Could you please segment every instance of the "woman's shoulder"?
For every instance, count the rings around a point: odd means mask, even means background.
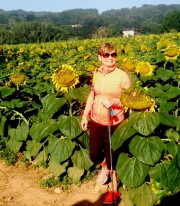
[[[95,73],[98,72],[102,72],[103,68],[103,66],[101,66],[97,67],[94,71]]]
[[[117,66],[115,70],[117,72],[123,74],[121,73],[127,74],[126,71],[124,71],[121,67]]]

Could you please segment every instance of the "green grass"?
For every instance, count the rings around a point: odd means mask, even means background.
[[[1,144],[0,147],[0,159],[4,160],[8,165],[14,165],[18,160],[17,154],[12,151],[7,147],[5,148],[6,147],[1,147]]]

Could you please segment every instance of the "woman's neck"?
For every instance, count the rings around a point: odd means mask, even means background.
[[[107,74],[113,71],[116,67],[115,65],[111,67],[108,67],[102,66],[100,70],[102,74]]]

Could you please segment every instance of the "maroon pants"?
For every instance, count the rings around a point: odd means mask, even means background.
[[[91,119],[90,128],[90,159],[96,164],[98,164],[104,161],[104,158],[106,158],[107,166],[110,171],[111,167],[110,150],[109,137],[108,126],[105,126],[97,123],[92,120]],[[118,123],[117,125],[115,125],[111,126],[111,137],[115,130],[119,125]],[[113,159],[112,163],[113,169],[115,169],[115,165],[116,163],[114,157],[111,159]],[[115,156],[114,155],[112,150],[112,156]]]

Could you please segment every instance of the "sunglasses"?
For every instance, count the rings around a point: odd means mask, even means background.
[[[110,55],[112,58],[116,58],[117,57],[117,53],[115,52],[113,53],[106,53],[102,55],[104,58],[109,58]]]

